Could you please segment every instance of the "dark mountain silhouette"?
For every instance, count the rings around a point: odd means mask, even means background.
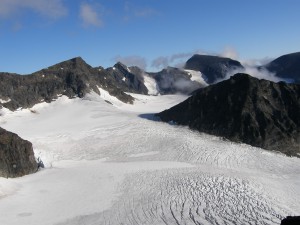
[[[166,122],[173,121],[180,125],[187,125],[191,128],[202,132],[227,138],[232,141],[245,143],[266,149],[279,151],[289,155],[297,155],[300,151],[300,85],[294,84],[287,84],[283,82],[275,83],[270,81],[257,79],[245,74],[236,74],[228,80],[198,90],[189,98],[185,101],[156,115]]]
[[[0,99],[5,100],[0,103],[0,107],[3,106],[12,110],[22,107],[26,108],[43,101],[50,102],[58,97],[58,95],[65,95],[71,98],[75,96],[82,97],[87,93],[93,90],[99,94],[98,86],[106,90],[112,95],[124,102],[132,103],[134,98],[124,93],[122,89],[118,88],[116,80],[108,73],[104,70],[99,68],[93,68],[89,65],[81,58],[77,57],[57,64],[48,68],[43,69],[30,75],[22,75],[7,73],[0,73]]]
[[[205,77],[206,82],[209,84],[215,83],[217,81],[225,78],[227,73],[232,70],[243,69],[243,67],[239,61],[233,60],[229,58],[220,57],[216,56],[202,55],[195,54],[187,61],[185,65],[185,69],[200,71]]]
[[[17,177],[36,172],[37,170],[37,163],[34,156],[32,145],[29,141],[24,140],[17,135],[4,129],[0,127],[0,176],[5,177]]]
[[[275,74],[277,77],[282,78],[290,82],[300,83],[300,52],[296,52],[298,53],[293,53],[281,56],[278,58],[272,61],[268,64],[262,67]]]

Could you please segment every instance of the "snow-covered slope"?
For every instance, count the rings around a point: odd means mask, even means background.
[[[13,113],[1,109],[0,126],[11,131],[32,142],[37,156],[41,157],[47,167],[36,174],[15,179],[0,178],[0,224],[10,225],[19,224],[69,225],[80,224],[278,224],[284,216],[300,214],[300,160],[249,146],[232,143],[219,138],[191,131],[185,127],[174,126],[149,120],[149,114],[159,112],[184,100],[185,96],[168,95],[164,96],[150,96],[134,95],[135,101],[133,105],[117,104],[103,92],[102,97],[93,93],[82,99],[69,99],[63,96],[51,104],[42,103],[30,109],[23,109]],[[107,103],[103,99],[110,100],[112,104]]]
[[[190,76],[191,74],[191,79],[192,81],[196,81],[202,85],[203,87],[208,86],[208,85],[204,79],[203,74],[199,71],[189,70],[185,69],[186,73],[187,71]]]

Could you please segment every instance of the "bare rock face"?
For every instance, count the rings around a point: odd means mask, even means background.
[[[17,135],[2,128],[0,128],[0,177],[18,177],[26,175],[32,173],[36,172],[37,168],[37,163],[35,159],[33,150],[32,145],[29,141],[24,140]]]
[[[107,69],[106,70],[116,81],[117,86],[123,90],[123,91],[128,92],[142,94],[148,95],[148,90],[146,86],[144,85],[144,81],[143,74],[142,76],[143,71],[137,67],[128,67],[120,62],[119,62],[114,65],[114,66]]]
[[[172,121],[180,125],[187,125],[191,128],[199,131],[223,137],[236,142],[241,142],[266,149],[279,151],[288,155],[299,156],[300,150],[300,85],[296,84],[287,84],[283,82],[275,83],[270,81],[257,79],[245,74],[236,74],[228,80],[198,90],[189,98],[185,101],[156,115],[166,122]]]

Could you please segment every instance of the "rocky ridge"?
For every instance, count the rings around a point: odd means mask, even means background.
[[[133,68],[128,67],[120,62],[118,62],[112,67],[106,69],[106,70],[117,82],[117,86],[124,91],[134,93],[143,94],[147,95],[148,94],[148,90],[144,83],[143,71],[137,67],[131,67]]]
[[[270,81],[257,79],[245,74],[236,74],[228,80],[198,90],[189,98],[185,101],[156,115],[163,121],[168,122],[172,121],[180,125],[186,125],[195,130],[206,133],[223,137],[235,142],[241,142],[266,149],[279,151],[289,155],[299,156],[300,150],[300,85],[294,84],[287,84],[283,82],[275,83]]]
[[[98,87],[102,88],[109,92],[111,95],[115,96],[120,100],[127,103],[133,103],[133,98],[129,95],[125,94],[122,89],[118,88],[117,85],[116,80],[112,77],[106,71],[99,68],[93,68],[89,65],[81,58],[77,57],[57,64],[53,66],[46,68],[29,75],[22,75],[7,73],[0,73],[0,107],[2,106],[11,110],[15,110],[21,107],[26,108],[32,107],[34,105],[43,101],[50,102],[54,100],[61,95],[65,95],[71,98],[76,97],[74,96],[83,97],[87,92],[94,91],[99,94],[100,94]]]

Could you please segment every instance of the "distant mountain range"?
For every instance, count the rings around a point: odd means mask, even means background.
[[[71,98],[76,96],[83,97],[87,92],[94,91],[99,94],[99,87],[107,90],[110,94],[115,96],[122,101],[128,103],[133,103],[133,98],[129,95],[125,94],[123,90],[117,86],[116,80],[107,72],[104,70],[93,68],[85,62],[82,58],[78,57],[67,61],[62,62],[29,75],[21,75],[5,73],[0,73],[0,98],[1,100],[0,105],[12,110],[15,110],[20,107],[27,108],[43,101],[48,102],[57,99],[60,95],[65,95]]]
[[[208,85],[200,78],[195,80],[193,77],[194,72],[170,67],[159,72],[155,73],[148,73],[135,66],[129,67],[119,62],[112,67],[105,69],[102,67],[92,67],[85,62],[82,58],[78,57],[57,64],[28,75],[22,75],[10,73],[0,73],[0,105],[14,111],[20,107],[27,108],[44,101],[51,102],[61,95],[65,95],[71,98],[76,96],[83,97],[87,93],[93,91],[99,94],[101,89],[108,91],[110,95],[114,96],[125,103],[133,103],[133,98],[124,92],[143,94],[170,94],[179,93],[188,94],[197,89]]]
[[[9,73],[0,73],[0,105],[10,109],[15,110],[21,107],[26,108],[43,101],[50,102],[61,95],[65,95],[71,98],[75,96],[82,97],[87,93],[91,91],[99,93],[102,88],[125,103],[133,103],[133,98],[124,92],[129,92],[143,94],[172,94],[176,93],[189,94],[198,89],[225,79],[230,71],[243,70],[243,65],[238,61],[223,57],[203,55],[193,55],[186,63],[184,69],[170,67],[166,68],[159,72],[154,73],[147,72],[135,66],[128,67],[119,62],[112,67],[105,69],[100,66],[94,68],[87,64],[83,59],[79,57],[68,60],[49,67],[28,75],[21,75]],[[275,74],[277,77],[290,82],[300,83],[300,53],[294,53],[282,56],[263,66],[257,67],[258,70],[265,69]]]
[[[265,65],[256,67],[257,70],[266,70],[274,74],[278,78],[292,84],[288,84],[283,82],[275,83],[265,80],[259,80],[245,74],[238,74],[225,81],[217,83],[227,78],[229,73],[233,71],[244,71],[244,66],[238,61],[223,57],[202,55],[194,55],[187,61],[183,69],[179,68],[169,67],[157,72],[147,72],[135,66],[128,67],[120,62],[109,68],[89,66],[80,56],[57,64],[28,75],[21,75],[9,73],[0,73],[0,108],[4,107],[13,111],[19,108],[28,108],[43,101],[50,102],[65,94],[68,98],[83,97],[92,90],[100,95],[103,90],[125,103],[132,104],[135,99],[127,92],[148,95],[158,95],[179,93],[184,94],[193,94],[189,99],[170,109],[157,114],[164,121],[173,121],[179,124],[187,125],[193,129],[227,138],[233,141],[241,142],[271,150],[277,150],[289,155],[296,155],[300,153],[300,52],[282,56]],[[21,143],[16,137],[0,128],[0,132],[5,138],[10,135],[14,143]],[[3,176],[14,176],[11,171],[6,171]]]
[[[270,81],[257,79],[246,74],[236,74],[229,79],[196,91],[192,96],[185,101],[156,115],[163,121],[175,123],[181,125],[186,125],[193,129],[210,134],[224,137],[232,141],[245,143],[262,148],[279,151],[289,155],[297,156],[300,152],[300,84],[275,83]]]
[[[236,71],[240,72],[244,72],[244,66],[238,61],[227,58],[217,56],[201,55],[194,55],[187,61],[185,65],[185,69],[189,69],[201,72],[205,80],[208,84],[212,84],[225,79],[228,74]],[[271,73],[280,80],[292,83],[300,83],[300,52],[284,55],[278,58],[265,65],[261,66],[253,66],[258,70],[265,70]]]

